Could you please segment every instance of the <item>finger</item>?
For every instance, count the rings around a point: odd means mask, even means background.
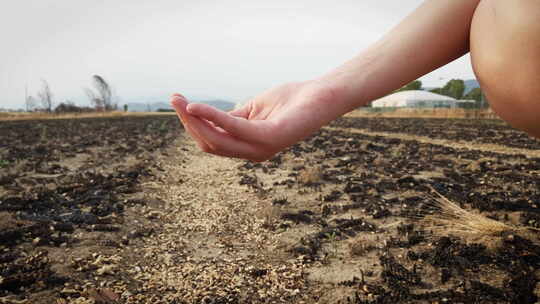
[[[225,132],[221,132],[217,129],[214,128],[203,120],[199,119],[200,120],[193,120],[193,124],[192,126],[205,140],[211,148],[210,154],[211,153],[223,156],[248,159],[258,161],[265,159],[266,151],[262,151],[262,150],[253,145],[238,139]]]
[[[187,98],[181,94],[179,93],[174,93],[173,95],[172,93],[172,97],[179,97],[185,100],[187,100]]]
[[[195,118],[190,115],[186,112],[187,100],[182,95],[178,94],[174,94],[171,98],[171,104],[176,111],[177,115],[181,121],[184,126],[186,130],[196,142],[200,149],[204,151],[210,150],[209,146],[199,134],[191,127],[192,123],[191,121]]]
[[[200,149],[205,152],[210,152],[208,151],[212,150],[208,144],[201,138],[201,136],[196,133],[190,125],[187,125],[185,128],[188,133],[195,142]]]
[[[251,121],[241,117],[234,116],[205,104],[191,104],[186,107],[189,114],[196,116],[215,123],[215,124],[236,137],[247,141],[256,142],[260,142],[266,138],[261,130],[260,125],[264,121]]]
[[[230,155],[217,151],[209,145],[205,139],[199,134],[199,132],[192,127],[193,123],[193,120],[201,121],[203,120],[196,117],[191,117],[190,119],[190,123],[187,124],[186,129],[191,136],[196,142],[198,147],[204,152],[226,157],[231,157]],[[220,129],[215,129],[220,132],[226,132]],[[203,123],[209,123],[205,121],[204,121]]]
[[[184,124],[187,122],[186,118],[189,114],[186,109],[188,102],[186,98],[180,94],[176,93],[171,96],[171,106],[175,109],[177,114],[179,118]]]
[[[230,152],[228,153],[212,148],[204,139],[200,134],[197,128],[192,127],[197,125],[202,126],[208,124],[206,127],[211,127],[210,122],[208,122],[199,118],[191,116],[188,112],[187,114],[185,108],[188,105],[187,100],[182,95],[178,94],[174,94],[171,103],[177,112],[179,117],[184,121],[184,125],[186,129],[191,136],[197,143],[199,147],[205,152],[211,153],[216,155],[230,157],[240,157],[235,154]],[[215,129],[216,132],[225,132],[221,129]]]
[[[218,126],[214,123],[214,122],[206,120],[204,121],[208,122],[211,126],[218,128],[220,127]]]
[[[182,106],[187,106],[187,100],[181,94],[176,94],[172,96],[177,97],[181,99],[173,103],[173,107],[177,110],[178,115],[184,117],[180,119],[186,120],[185,126],[188,131],[197,142],[199,146],[203,151],[217,155],[227,157],[242,158],[258,162],[263,161],[269,158],[264,155],[269,154],[246,143],[243,143],[233,138],[225,131],[218,127],[213,128],[213,124],[205,120],[189,115]],[[204,140],[205,134],[208,135],[208,139],[214,142],[209,145],[208,140]],[[219,144],[220,140],[219,138],[226,139]]]
[[[181,120],[185,119],[186,115],[190,114],[186,112],[185,108],[189,103],[186,98],[182,95],[178,93],[176,93],[171,96],[171,104],[174,108],[173,102],[176,98],[177,99],[179,100],[175,102],[179,109],[177,112]],[[212,121],[211,124],[215,126],[215,125]]]
[[[251,106],[250,107],[250,103],[249,103],[247,104],[246,104],[237,109],[232,110],[228,112],[231,115],[237,117],[248,118]]]

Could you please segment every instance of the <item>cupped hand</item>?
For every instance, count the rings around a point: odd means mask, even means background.
[[[224,112],[208,105],[195,103],[189,104],[187,99],[179,94],[174,94],[171,98],[171,102],[186,130],[193,138],[202,150],[209,153],[222,156],[240,158],[258,162],[269,159],[276,153],[308,136],[333,119],[338,115],[331,104],[336,98],[336,92],[320,84],[311,82],[302,82],[286,84],[267,91],[250,101],[241,108],[230,112]]]

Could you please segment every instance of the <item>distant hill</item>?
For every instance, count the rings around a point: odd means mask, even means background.
[[[128,107],[128,111],[133,112],[145,112],[149,111],[153,112],[162,109],[172,109],[169,103],[161,102],[152,102],[146,103],[134,102],[130,102],[132,103],[127,103]],[[202,100],[193,102],[200,103],[204,103],[212,106],[224,111],[228,111],[234,109],[235,103],[223,100]],[[119,108],[122,109],[122,106]]]
[[[464,95],[465,95],[475,88],[479,88],[480,87],[479,82],[475,79],[471,79],[467,80],[464,80],[465,88]],[[427,91],[437,88],[438,87],[423,87],[422,90]],[[445,84],[441,85],[444,86],[444,85]]]
[[[466,80],[464,81],[465,87],[464,95],[468,93],[475,88],[479,88],[480,87],[479,82],[475,79],[469,79],[471,80]]]
[[[157,110],[162,108],[166,109],[170,109],[171,108],[169,104],[162,102],[146,103],[130,102],[132,103],[127,103],[128,107],[128,111],[133,112],[148,112],[157,111]],[[122,109],[122,107],[119,108]]]
[[[204,103],[210,105],[219,109],[223,111],[229,111],[235,108],[235,103],[227,101],[221,100],[203,100],[201,101],[195,101],[198,103]]]

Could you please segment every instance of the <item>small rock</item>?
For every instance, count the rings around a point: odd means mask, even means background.
[[[117,265],[104,265],[95,272],[99,275],[112,275],[114,274],[117,267],[115,266]]]
[[[148,213],[146,217],[148,219],[157,219],[162,215],[161,212],[157,211],[152,211]]]
[[[88,289],[87,293],[89,297],[95,300],[95,302],[100,303],[113,303],[119,300],[120,296],[111,290],[106,288],[102,289],[97,289],[93,288],[89,290]]]
[[[64,288],[60,291],[60,293],[70,295],[78,294],[79,292],[77,290],[70,288],[66,288],[68,287]]]
[[[129,291],[127,290],[123,292],[121,296],[123,297],[121,298],[127,298],[132,296],[133,294]]]
[[[39,237],[34,238],[32,241],[32,243],[34,246],[38,246],[43,244],[43,240]]]
[[[163,261],[165,265],[169,266],[173,265],[173,258],[172,254],[169,254],[167,253],[163,255]]]

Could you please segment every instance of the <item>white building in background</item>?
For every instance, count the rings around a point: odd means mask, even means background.
[[[372,102],[371,105],[374,108],[383,108],[387,107],[392,108],[456,108],[458,100],[451,97],[420,90],[412,90],[410,91],[402,91],[381,98]]]

